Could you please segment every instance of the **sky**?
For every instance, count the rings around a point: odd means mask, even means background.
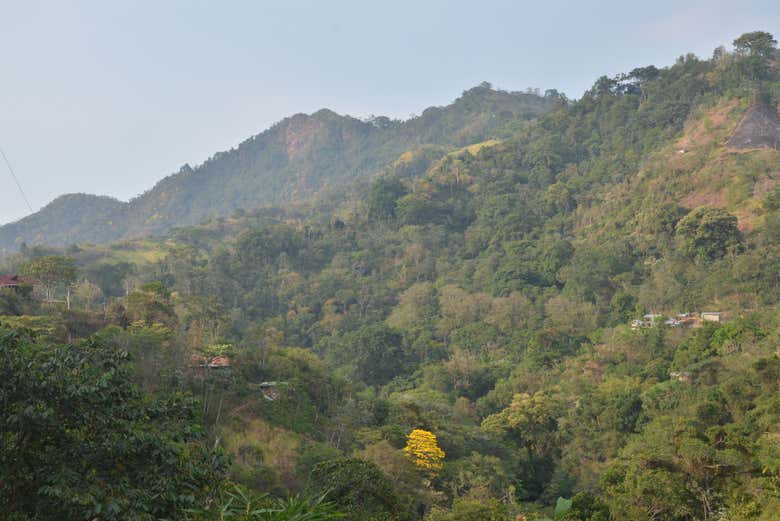
[[[446,104],[484,80],[506,90],[555,88],[576,99],[602,74],[612,75],[645,65],[668,65],[685,52],[708,58],[717,45],[727,45],[743,32],[760,29],[780,36],[780,3],[776,0],[657,0],[651,3],[494,0],[374,0],[70,1],[0,1],[0,144],[35,211],[63,193],[86,192],[130,200],[185,164],[197,165],[218,151],[228,149],[291,114],[327,108],[361,118],[372,114],[406,118],[429,106]],[[0,163],[0,223],[12,222],[30,213],[5,164]]]

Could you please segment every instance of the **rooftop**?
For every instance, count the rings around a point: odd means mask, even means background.
[[[18,275],[0,275],[0,287],[19,286],[31,286],[38,285],[41,283],[36,280],[31,278]]]

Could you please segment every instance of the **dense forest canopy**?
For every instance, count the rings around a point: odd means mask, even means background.
[[[780,500],[780,150],[773,143],[780,91],[777,43],[769,32],[756,31],[736,38],[732,52],[719,47],[708,60],[687,54],[668,67],[643,66],[614,77],[600,77],[581,99],[573,102],[555,92],[524,99],[483,86],[467,92],[453,105],[406,122],[345,120],[329,112],[295,118],[362,135],[331,162],[332,141],[307,158],[317,175],[342,179],[374,171],[298,204],[239,211],[198,225],[173,228],[166,236],[106,244],[26,245],[6,258],[1,273],[23,273],[41,283],[0,288],[0,441],[0,507],[17,521],[60,519],[328,519],[367,520],[768,521],[777,518]],[[188,179],[183,198],[198,221],[214,211],[198,193],[212,191],[208,169],[231,173],[236,195],[252,182],[244,151],[267,146],[262,135],[194,170],[162,182],[153,192]],[[384,131],[395,136],[392,146],[363,146]],[[496,125],[482,117],[506,109]]]

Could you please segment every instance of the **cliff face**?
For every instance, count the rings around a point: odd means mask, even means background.
[[[780,117],[775,107],[762,104],[752,106],[746,113],[726,144],[729,147],[741,149],[762,148],[769,148],[780,149]]]

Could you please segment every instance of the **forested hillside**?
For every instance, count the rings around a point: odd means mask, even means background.
[[[197,224],[210,218],[229,215],[239,209],[255,209],[268,204],[298,201],[354,179],[374,173],[407,149],[422,145],[457,147],[491,138],[503,138],[553,106],[557,94],[550,92],[545,98],[531,93],[513,93],[495,90],[486,83],[467,91],[449,106],[427,108],[420,116],[402,122],[379,116],[365,121],[323,110],[310,115],[298,114],[286,119],[228,151],[218,153],[198,167],[183,166],[179,172],[164,179],[147,192],[127,203],[104,197],[75,194],[60,197],[38,212],[19,221],[0,227],[0,252],[17,250],[22,243],[60,245],[76,242],[104,243],[122,239],[162,233],[176,226]]]
[[[50,519],[65,511],[70,519],[308,519],[466,521],[556,520],[579,521],[772,521],[780,509],[780,126],[776,125],[780,89],[777,43],[767,32],[745,34],[706,60],[688,53],[668,67],[647,66],[598,80],[579,101],[555,97],[550,110],[529,124],[527,115],[507,115],[502,125],[464,133],[466,115],[425,134],[419,127],[384,150],[375,176],[298,204],[247,211],[172,231],[164,237],[95,246],[29,247],[7,258],[3,271],[37,278],[64,302],[42,302],[27,291],[0,289],[0,400],[9,421],[0,424],[0,508],[21,520]],[[86,460],[68,456],[87,441],[101,448]],[[117,427],[91,408],[117,407]],[[467,92],[454,106],[476,95],[511,96],[484,89]],[[422,119],[388,124],[399,132],[424,123]],[[213,163],[239,169],[241,163],[219,155]],[[94,437],[81,414],[95,414]],[[348,160],[357,170],[366,157],[350,156]],[[301,121],[336,117],[321,113]],[[386,123],[376,122],[366,140]]]

